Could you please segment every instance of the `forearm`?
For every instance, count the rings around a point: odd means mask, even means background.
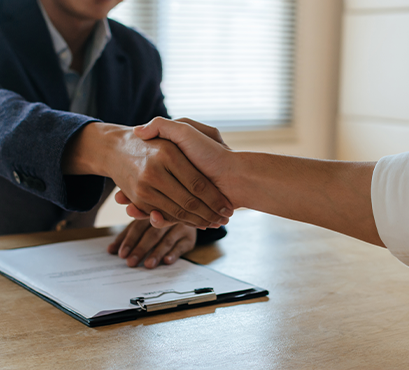
[[[317,160],[260,153],[232,152],[235,157],[236,177],[231,183],[242,185],[233,187],[230,193],[234,204],[292,219],[313,224],[346,234],[377,245],[383,245],[377,231],[373,215],[371,200],[371,186],[372,174],[376,163],[359,163]]]

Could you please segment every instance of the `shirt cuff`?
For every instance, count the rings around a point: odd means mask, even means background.
[[[379,160],[375,167],[372,178],[371,191],[372,208],[376,225],[380,238],[392,254],[405,264],[409,266],[409,152],[400,154],[384,157]]]

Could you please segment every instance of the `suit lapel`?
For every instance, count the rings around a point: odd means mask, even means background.
[[[98,118],[106,122],[124,124],[129,125],[133,123],[130,120],[130,112],[132,92],[131,89],[132,74],[131,65],[129,58],[124,52],[115,40],[114,34],[113,37],[106,47],[97,63],[97,102]]]
[[[66,90],[63,73],[59,65],[58,57],[55,53],[49,32],[40,10],[35,0],[13,0],[3,2],[5,18],[2,27],[5,34],[24,67],[34,84],[43,102],[55,109],[69,111],[69,98]]]

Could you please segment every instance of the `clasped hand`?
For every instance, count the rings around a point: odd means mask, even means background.
[[[240,202],[231,186],[234,181],[234,171],[232,171],[234,160],[231,156],[232,152],[223,141],[219,132],[216,128],[185,118],[180,119],[173,121],[158,117],[153,120],[146,125],[134,127],[134,132],[137,137],[149,142],[155,142],[158,137],[164,139],[168,140],[176,145],[196,168],[209,179],[220,192],[228,196],[229,200],[234,208],[238,208]],[[116,194],[115,200],[120,204],[128,204],[127,211],[128,215],[136,219],[145,219],[149,216],[144,212],[127,196],[125,192],[121,191]],[[166,227],[175,223],[167,216],[168,210],[165,208],[150,211],[150,216],[151,224],[157,228]],[[210,188],[205,190],[210,192],[213,188]],[[194,226],[200,226],[198,223]]]
[[[159,210],[165,219],[171,223],[181,222],[187,225],[201,228],[216,227],[227,224],[229,218],[233,213],[233,207],[228,200],[200,171],[196,169],[175,144],[167,140],[159,139],[143,141],[127,129],[117,145],[115,158],[109,159],[114,162],[107,165],[111,170],[109,175],[126,196],[140,211],[140,218],[147,218],[152,211]]]
[[[196,229],[179,223],[172,226],[160,229],[151,226],[149,220],[136,220],[132,222],[120,233],[112,244],[108,246],[108,252],[112,254],[117,254],[122,258],[126,259],[128,267],[133,267],[137,266],[148,256],[144,262],[144,266],[148,268],[155,268],[162,261],[166,264],[173,264],[180,256],[194,248],[196,240]]]

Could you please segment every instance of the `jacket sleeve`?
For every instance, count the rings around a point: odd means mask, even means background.
[[[88,211],[97,203],[102,193],[104,182],[103,177],[93,176],[63,176],[61,168],[61,160],[64,149],[67,143],[74,134],[86,124],[97,120],[91,117],[54,110],[41,103],[30,103],[24,100],[19,94],[0,88],[0,175],[26,191],[45,199],[69,211]]]

